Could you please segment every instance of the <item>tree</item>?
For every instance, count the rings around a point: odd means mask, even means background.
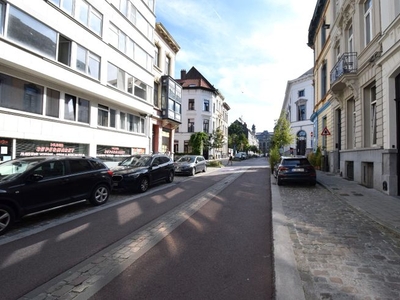
[[[208,147],[209,143],[209,136],[207,133],[203,132],[197,132],[193,134],[192,134],[189,141],[189,144],[192,148],[192,153],[200,155],[202,155],[204,147]]]
[[[210,136],[210,148],[215,149],[220,149],[223,147],[224,143],[224,136],[222,130],[218,127]]]
[[[291,132],[290,123],[288,119],[282,114],[280,118],[277,121],[274,128],[274,134],[272,140],[272,145],[273,147],[277,147],[279,149],[283,148],[285,146],[289,145],[293,142],[294,138],[293,134]]]
[[[228,128],[228,145],[229,147],[234,149],[234,151],[242,151],[247,149],[248,145],[248,140],[246,136],[247,132],[244,126],[240,123],[236,121],[231,124]]]
[[[285,146],[289,145],[293,142],[294,138],[290,128],[290,123],[286,117],[282,113],[280,117],[277,121],[274,128],[274,134],[271,142],[271,146],[269,156],[270,165],[272,172],[275,165],[279,160],[280,154],[280,149]]]

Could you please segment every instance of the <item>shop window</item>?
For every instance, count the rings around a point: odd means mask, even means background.
[[[46,116],[54,117],[58,118],[59,116],[59,109],[60,97],[60,93],[59,91],[48,88],[47,87],[46,94]]]
[[[49,27],[16,8],[10,5],[7,32],[7,37],[11,40],[44,56],[52,59],[56,59],[56,54],[57,32],[53,30]]]

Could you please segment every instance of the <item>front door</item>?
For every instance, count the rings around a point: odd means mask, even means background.
[[[400,151],[399,147],[400,143],[400,75],[399,75],[395,78],[395,82],[396,110],[396,123],[397,143],[397,177],[398,195],[400,195],[400,167]]]

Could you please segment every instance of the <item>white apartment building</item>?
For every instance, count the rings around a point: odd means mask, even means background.
[[[0,0],[0,157],[2,161],[17,157],[54,154],[96,156],[108,161],[114,161],[131,154],[149,152],[152,148],[152,138],[153,92],[154,28],[155,24],[154,1],[104,0],[58,0],[40,1]]]
[[[314,139],[313,124],[310,120],[314,107],[313,69],[311,69],[299,77],[293,80],[288,81],[286,87],[285,96],[282,107],[282,111],[290,123],[291,132],[295,139],[293,144],[287,146],[283,149],[284,155],[306,155],[313,150],[314,144]]]
[[[212,157],[217,158],[228,157],[228,112],[230,109],[222,94],[193,66],[188,72],[181,70],[181,78],[176,81],[182,85],[182,123],[175,133],[174,150],[175,153],[191,153],[191,148],[189,142],[191,135],[196,132],[204,132],[210,134],[215,133],[216,129],[220,129],[224,137],[224,142],[222,148],[218,149],[205,149],[203,154],[207,159]]]

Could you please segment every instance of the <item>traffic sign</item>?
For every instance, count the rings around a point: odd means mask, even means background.
[[[327,127],[325,127],[322,132],[321,135],[326,136],[327,135],[331,135]]]

